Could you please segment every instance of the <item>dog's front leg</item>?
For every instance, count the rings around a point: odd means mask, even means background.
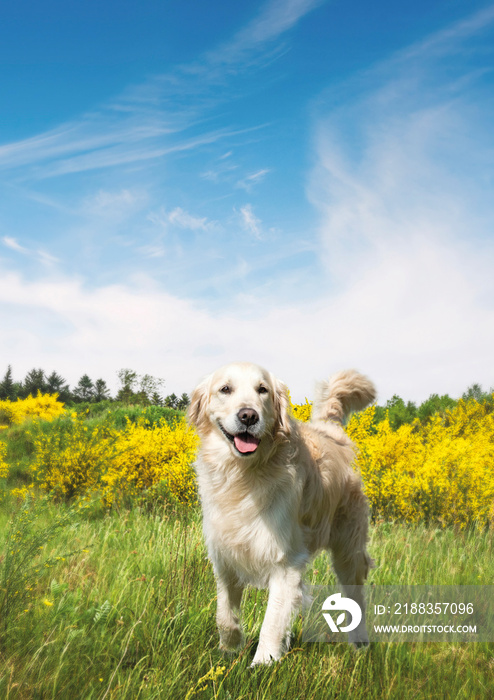
[[[302,573],[298,568],[280,568],[274,571],[269,580],[269,595],[267,608],[260,634],[259,643],[251,665],[268,664],[274,660],[278,660],[287,649],[285,642],[289,633],[292,618],[302,603]]]
[[[220,637],[220,649],[224,651],[231,651],[237,648],[241,645],[243,638],[242,630],[240,625],[239,618],[234,611],[240,611],[241,600],[244,587],[237,580],[235,576],[223,570],[216,574],[217,584],[217,624]]]

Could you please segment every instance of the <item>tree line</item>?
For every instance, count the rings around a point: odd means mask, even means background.
[[[18,398],[26,398],[30,395],[36,396],[38,391],[42,393],[58,394],[60,401],[68,405],[82,403],[97,403],[103,401],[115,401],[127,404],[154,405],[170,407],[184,411],[191,401],[185,392],[179,397],[173,393],[166,396],[163,395],[164,380],[147,374],[141,375],[130,369],[124,368],[116,372],[121,386],[113,398],[104,379],[93,380],[85,373],[72,389],[63,377],[54,371],[49,375],[42,369],[31,369],[22,382],[14,381],[10,364],[0,384],[0,400],[7,399],[14,401]],[[423,423],[435,413],[454,408],[459,400],[446,395],[432,394],[427,400],[418,405],[410,401],[406,402],[396,394],[382,406],[377,406],[375,420],[379,423],[387,414],[392,428],[396,429],[405,423],[410,423],[417,418]],[[473,384],[461,395],[464,400],[473,399],[489,404],[490,409],[494,410],[494,389],[485,392],[479,384]]]
[[[435,413],[443,413],[454,408],[458,403],[459,399],[454,399],[447,394],[440,396],[436,394],[431,394],[428,399],[418,405],[412,401],[405,402],[400,396],[395,395],[382,406],[377,406],[374,419],[376,423],[384,419],[387,415],[392,429],[395,430],[405,423],[412,423],[416,418],[423,424]],[[494,388],[484,392],[480,384],[474,383],[462,394],[461,399],[466,401],[473,399],[486,405],[489,412],[494,410]]]
[[[76,385],[71,388],[67,381],[55,371],[49,374],[40,368],[34,368],[28,372],[22,381],[14,381],[12,369],[10,364],[3,378],[0,382],[0,400],[7,399],[13,401],[37,395],[38,391],[44,394],[58,394],[60,401],[68,405],[83,403],[97,403],[103,401],[114,401],[129,404],[152,405],[164,406],[181,410],[185,410],[191,401],[185,392],[180,397],[173,393],[165,396],[163,392],[164,380],[147,374],[141,375],[130,369],[124,368],[116,372],[121,386],[114,397],[112,396],[105,380],[100,378],[93,381],[88,374],[83,374]]]

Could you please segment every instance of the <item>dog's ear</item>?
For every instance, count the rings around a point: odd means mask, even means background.
[[[196,427],[199,432],[206,427],[207,421],[206,409],[207,407],[209,392],[209,382],[206,378],[195,388],[191,396],[191,402],[187,414],[187,418],[189,422]]]
[[[275,437],[280,436],[288,436],[291,432],[292,428],[289,415],[289,407],[288,390],[285,384],[273,377],[274,397],[275,419]]]

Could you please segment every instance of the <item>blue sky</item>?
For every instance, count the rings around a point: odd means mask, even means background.
[[[249,359],[264,365],[286,381],[296,399],[311,396],[314,381],[344,367],[357,367],[375,380],[382,402],[395,393],[419,401],[434,392],[458,395],[472,382],[494,386],[492,363],[494,344],[494,5],[463,0],[419,2],[280,0],[241,3],[183,1],[93,2],[17,0],[3,8],[0,30],[0,92],[0,375],[10,363],[18,380],[33,366],[59,371],[73,385],[84,372],[116,386],[116,371],[123,367],[165,378],[165,393],[189,391],[202,375],[231,360]]]

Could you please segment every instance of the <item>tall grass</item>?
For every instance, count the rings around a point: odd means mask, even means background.
[[[489,699],[494,696],[494,644],[452,643],[375,643],[357,654],[346,644],[323,645],[302,643],[300,622],[295,624],[294,646],[280,663],[266,668],[249,669],[266,606],[266,592],[250,589],[244,594],[243,611],[246,645],[237,655],[225,656],[219,652],[215,620],[215,583],[203,544],[199,508],[171,505],[167,492],[143,499],[132,496],[126,506],[106,510],[98,497],[71,508],[65,502],[19,505],[10,489],[23,484],[34,456],[31,428],[28,423],[0,432],[0,440],[7,440],[10,473],[8,482],[0,483],[0,599],[0,627],[0,699],[39,700],[54,698],[80,700],[191,699],[251,700],[353,698],[413,700],[430,698]],[[369,585],[453,584],[457,585],[490,584],[494,579],[493,530],[402,524],[378,521],[371,528],[370,552],[377,564],[370,574]],[[319,555],[308,569],[306,581],[317,586],[336,583],[328,555]],[[49,434],[62,435],[71,419],[60,417],[39,427]],[[88,431],[109,419],[107,408],[87,417]],[[111,413],[116,427],[129,413],[129,408]],[[137,408],[132,421],[142,416],[142,409]]]
[[[119,513],[94,512],[89,508],[80,511],[70,526],[58,529],[50,545],[50,553],[80,549],[72,558],[60,559],[36,582],[36,596],[30,609],[22,610],[11,628],[8,646],[0,650],[0,698],[129,698],[222,698],[226,699],[321,698],[491,698],[494,673],[493,644],[444,644],[376,643],[358,654],[345,644],[327,645],[302,644],[299,633],[293,647],[281,663],[267,668],[249,669],[265,608],[266,593],[248,589],[244,599],[245,648],[236,656],[224,657],[217,648],[214,578],[203,545],[198,509],[157,509],[148,513],[137,508]],[[371,572],[370,584],[470,584],[492,582],[494,573],[492,534],[387,524],[372,527],[370,549],[378,565]],[[327,584],[334,580],[327,555],[319,555],[307,572],[308,583]],[[60,515],[61,504],[43,515],[45,525]]]

